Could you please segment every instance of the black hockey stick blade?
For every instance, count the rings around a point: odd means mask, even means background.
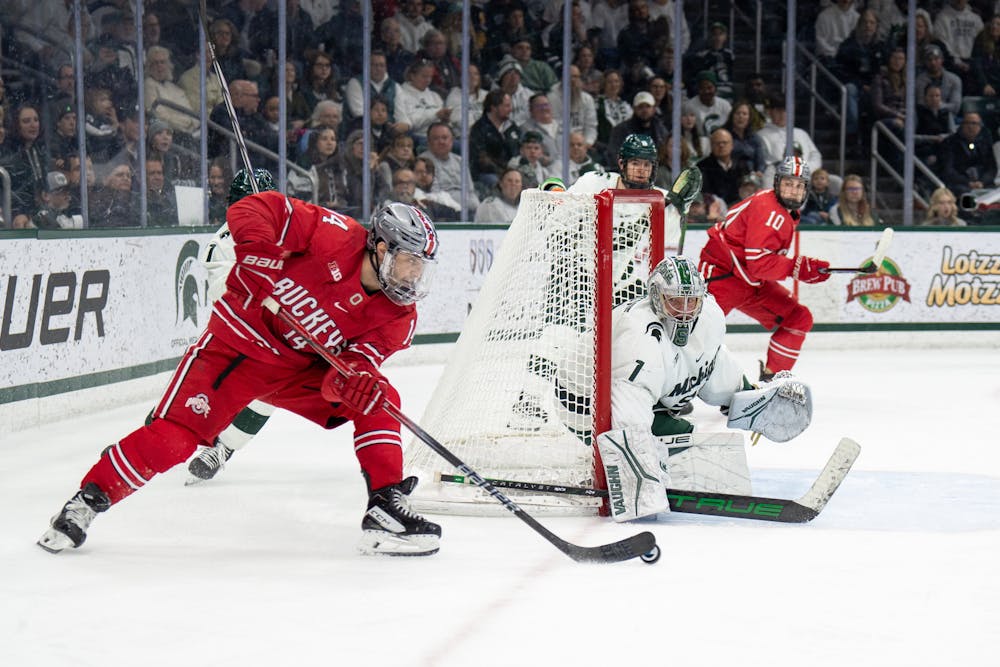
[[[667,493],[671,511],[675,512],[789,523],[807,523],[819,515],[850,470],[860,451],[860,445],[848,438],[843,438],[806,494],[795,500],[757,496],[668,489]],[[607,491],[591,488],[505,480],[489,479],[489,483],[498,487],[541,493],[595,497],[606,497]],[[467,484],[472,483],[462,476],[439,473],[438,478],[441,482]]]
[[[861,267],[831,267],[820,269],[820,273],[852,273],[871,274],[876,273],[877,268],[873,263],[868,263]]]
[[[409,430],[426,445],[465,475],[469,482],[478,486],[561,551],[577,562],[612,563],[640,557],[647,563],[654,563],[659,557],[659,551],[653,534],[647,531],[616,542],[594,547],[579,546],[563,540],[542,525],[532,516],[471,469],[465,463],[411,419],[404,414],[401,409],[388,399],[384,399],[381,408]],[[304,339],[313,350],[342,375],[349,376],[354,372],[329,350],[316,341],[302,324],[283,310],[273,298],[267,297],[262,304]]]

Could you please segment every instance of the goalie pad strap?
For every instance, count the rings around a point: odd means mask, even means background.
[[[655,439],[646,428],[607,431],[596,439],[607,479],[611,516],[617,523],[668,511],[669,507],[666,495],[666,486],[661,475]]]

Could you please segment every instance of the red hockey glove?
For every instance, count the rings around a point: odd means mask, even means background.
[[[331,402],[338,402],[357,412],[367,415],[379,407],[387,385],[387,380],[379,374],[373,374],[367,371],[357,371],[348,376],[343,376],[336,369],[332,369],[325,375],[321,389],[321,393],[324,399]]]
[[[810,284],[823,282],[829,279],[830,274],[825,272],[821,272],[820,269],[824,269],[830,266],[829,262],[822,260],[805,256],[798,256],[795,261],[792,276],[795,279]]]
[[[235,247],[236,263],[230,272],[226,282],[227,288],[246,298],[244,308],[253,303],[260,303],[273,292],[276,280],[281,274],[284,262],[282,249],[273,243],[261,241],[238,243]]]

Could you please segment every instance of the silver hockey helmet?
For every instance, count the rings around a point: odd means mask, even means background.
[[[790,211],[795,211],[802,207],[806,201],[811,171],[809,165],[799,156],[787,156],[778,165],[775,172],[773,188],[776,196],[780,204]],[[786,178],[791,178],[801,181],[803,185],[802,194],[797,200],[789,200],[782,197],[781,190],[781,181]]]
[[[427,215],[415,207],[394,201],[378,209],[372,216],[367,238],[367,244],[382,290],[391,301],[400,305],[411,304],[427,296],[434,272],[438,247],[438,239],[433,222]],[[384,242],[387,247],[386,254],[379,260],[377,249],[379,242]]]
[[[692,260],[679,256],[672,256],[664,259],[653,269],[648,281],[648,291],[653,311],[667,329],[668,336],[673,344],[679,347],[685,346],[701,312],[707,291],[706,283]]]

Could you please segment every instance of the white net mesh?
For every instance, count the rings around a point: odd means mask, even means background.
[[[488,478],[578,486],[593,485],[593,453],[590,445],[595,353],[594,345],[596,233],[597,206],[593,195],[531,190],[523,192],[520,206],[420,424],[478,474]],[[412,500],[420,511],[460,514],[504,514],[507,510],[476,486],[437,482],[437,473],[458,474],[449,464],[416,439],[405,450],[405,470],[422,478]],[[615,304],[640,294],[648,271],[649,205],[628,204],[616,206],[614,247]],[[527,491],[503,490],[520,505],[540,515],[595,513],[600,501],[584,497],[533,494]]]

